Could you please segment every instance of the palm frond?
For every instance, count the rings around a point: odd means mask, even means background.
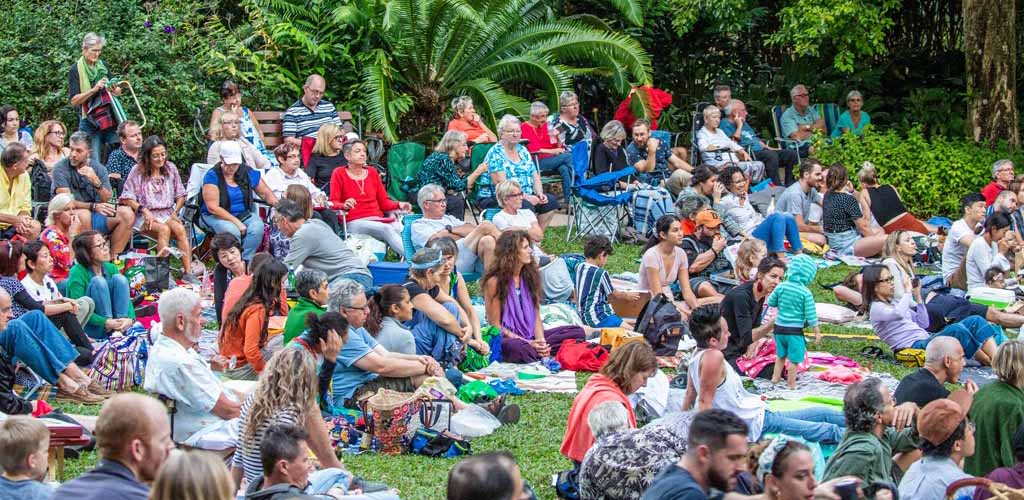
[[[570,89],[570,76],[560,67],[543,57],[536,55],[525,54],[520,56],[505,58],[495,63],[480,68],[479,73],[483,75],[489,75],[499,82],[509,82],[514,81],[528,83],[535,85],[544,91],[548,96],[556,96],[563,91]]]
[[[643,26],[643,17],[644,17],[642,5],[639,0],[610,0],[610,3],[622,13],[629,22],[636,26]]]
[[[363,102],[366,107],[367,118],[372,128],[381,130],[387,141],[394,142],[399,142],[398,123],[402,115],[409,111],[413,105],[413,101],[408,95],[392,92],[392,81],[386,77],[384,68],[379,65],[371,65],[363,69],[361,89],[363,94]]]

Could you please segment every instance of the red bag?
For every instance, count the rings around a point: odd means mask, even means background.
[[[556,358],[563,369],[575,371],[598,372],[608,359],[609,353],[606,347],[599,344],[594,344],[581,340],[574,339],[563,342],[557,354]]]

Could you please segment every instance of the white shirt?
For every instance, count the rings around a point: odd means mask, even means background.
[[[179,342],[161,335],[150,349],[143,386],[147,392],[159,394],[172,399],[176,402],[177,411],[175,415],[173,441],[193,446],[203,435],[219,431],[228,433],[237,440],[237,419],[225,420],[211,413],[224,390],[219,379],[197,352],[191,349],[186,350]]]
[[[960,240],[965,236],[975,234],[972,228],[970,228],[964,219],[959,219],[953,223],[945,240],[942,252],[942,274],[944,282],[948,282],[950,277],[959,267],[963,261],[968,248],[960,244]]]
[[[63,297],[58,288],[56,283],[49,275],[45,275],[42,284],[35,282],[30,275],[27,275],[20,281],[28,293],[38,302],[43,303],[59,300]]]
[[[697,146],[701,154],[702,161],[713,166],[717,166],[729,161],[739,161],[738,157],[729,151],[736,152],[742,150],[741,146],[727,136],[720,128],[716,128],[715,132],[711,132],[705,127],[701,127],[696,136]],[[707,151],[710,146],[716,146],[716,151]]]
[[[439,219],[429,219],[425,217],[417,220],[412,223],[411,230],[411,238],[414,248],[418,250],[426,246],[430,239],[439,232],[446,230],[446,226],[450,226],[453,228],[462,226],[466,223],[453,216],[445,214]]]
[[[992,267],[997,267],[1004,271],[1008,271],[1011,268],[1008,259],[999,252],[996,242],[987,243],[982,235],[975,238],[968,250],[966,256],[966,266],[968,289],[970,291],[978,287],[982,287],[986,286],[984,276],[988,269]]]
[[[534,212],[528,209],[519,208],[515,215],[511,215],[503,210],[500,211],[493,217],[492,222],[498,230],[503,231],[510,229],[518,229],[527,230],[531,229],[533,224],[537,223],[538,221]],[[532,244],[533,254],[538,256],[547,256],[537,244]]]
[[[278,199],[282,198],[288,187],[293,184],[300,184],[308,189],[314,201],[319,197],[324,195],[321,190],[314,185],[306,172],[301,168],[297,168],[295,174],[289,176],[280,168],[270,168],[263,177],[264,181]]]

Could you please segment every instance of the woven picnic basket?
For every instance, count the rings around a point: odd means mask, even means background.
[[[364,413],[368,416],[367,420],[368,430],[376,441],[380,452],[387,455],[400,455],[407,447],[411,437],[410,424],[413,418],[418,417],[423,397],[415,393],[409,393],[399,392],[387,389],[379,389],[374,395],[361,401]]]
[[[955,481],[948,486],[946,490],[946,500],[954,500],[957,498],[956,493],[960,488],[972,486],[985,489],[991,494],[991,498],[998,500],[1024,500],[1024,489],[1015,489],[1001,483],[995,482],[985,478],[966,478]]]

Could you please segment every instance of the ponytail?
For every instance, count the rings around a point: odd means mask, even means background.
[[[402,285],[384,285],[375,293],[369,302],[370,311],[364,326],[371,335],[375,337],[379,334],[384,317],[391,316],[391,309],[393,305],[397,305],[408,298],[408,292]]]

